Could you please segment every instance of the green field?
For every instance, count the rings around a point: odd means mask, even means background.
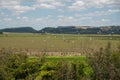
[[[4,35],[0,35],[0,48],[14,48],[20,50],[27,50],[27,51],[32,53],[35,54],[39,52],[52,52],[54,56],[54,53],[61,52],[64,54],[66,52],[77,52],[82,54],[83,53],[89,52],[91,51],[95,51],[99,50],[100,47],[103,47],[104,48],[107,44],[109,42],[111,43],[112,47],[113,50],[117,48],[120,43],[120,35],[91,35],[93,34],[89,35],[72,34],[40,34],[24,33],[4,33]]]

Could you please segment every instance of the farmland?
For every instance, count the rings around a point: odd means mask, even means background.
[[[46,34],[18,33],[5,33],[1,35],[0,36],[0,80],[51,80],[103,80],[101,79],[108,80],[119,80],[120,76],[119,74],[120,68],[120,49],[120,35],[90,35],[70,34]]]
[[[24,33],[5,33],[2,35],[0,35],[0,48],[14,48],[18,50],[21,50],[26,51],[32,54],[37,54],[43,52],[50,53],[50,55],[57,55],[66,53],[70,53],[71,54],[76,53],[77,55],[86,53],[87,52],[96,51],[100,50],[98,49],[102,47],[105,48],[109,41],[111,43],[112,47],[111,49],[115,50],[118,46],[119,44],[120,46],[120,35],[85,35],[75,34],[77,35],[73,34],[40,34]]]

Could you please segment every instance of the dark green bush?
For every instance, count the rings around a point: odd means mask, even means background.
[[[41,66],[40,71],[38,75],[35,80],[55,80],[55,65],[54,64],[50,62],[47,62],[45,63]]]

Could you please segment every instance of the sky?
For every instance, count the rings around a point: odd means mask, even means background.
[[[25,27],[27,26],[32,27],[35,29],[41,29],[45,27],[49,27],[66,26],[96,26],[96,27],[100,26],[119,25],[120,25],[120,0],[0,0],[0,29],[4,28],[21,27]]]

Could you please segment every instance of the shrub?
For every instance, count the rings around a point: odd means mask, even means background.
[[[114,51],[114,53],[111,49],[111,45],[109,42],[108,45],[105,49],[101,48],[100,47],[100,51],[95,53],[96,54],[90,55],[89,54],[88,61],[88,62],[91,67],[93,71],[92,79],[95,80],[119,80],[120,78],[120,73],[119,75],[120,71],[120,53],[118,51]]]
[[[0,32],[0,35],[4,34],[2,33],[4,32]]]
[[[47,62],[45,63],[41,66],[40,71],[38,75],[35,80],[55,80],[55,65],[54,64],[50,62]]]
[[[18,69],[21,64],[26,62],[27,57],[26,54],[22,53],[15,53],[17,52],[12,49],[1,49],[0,52],[0,80],[10,80],[14,78],[15,71]]]

